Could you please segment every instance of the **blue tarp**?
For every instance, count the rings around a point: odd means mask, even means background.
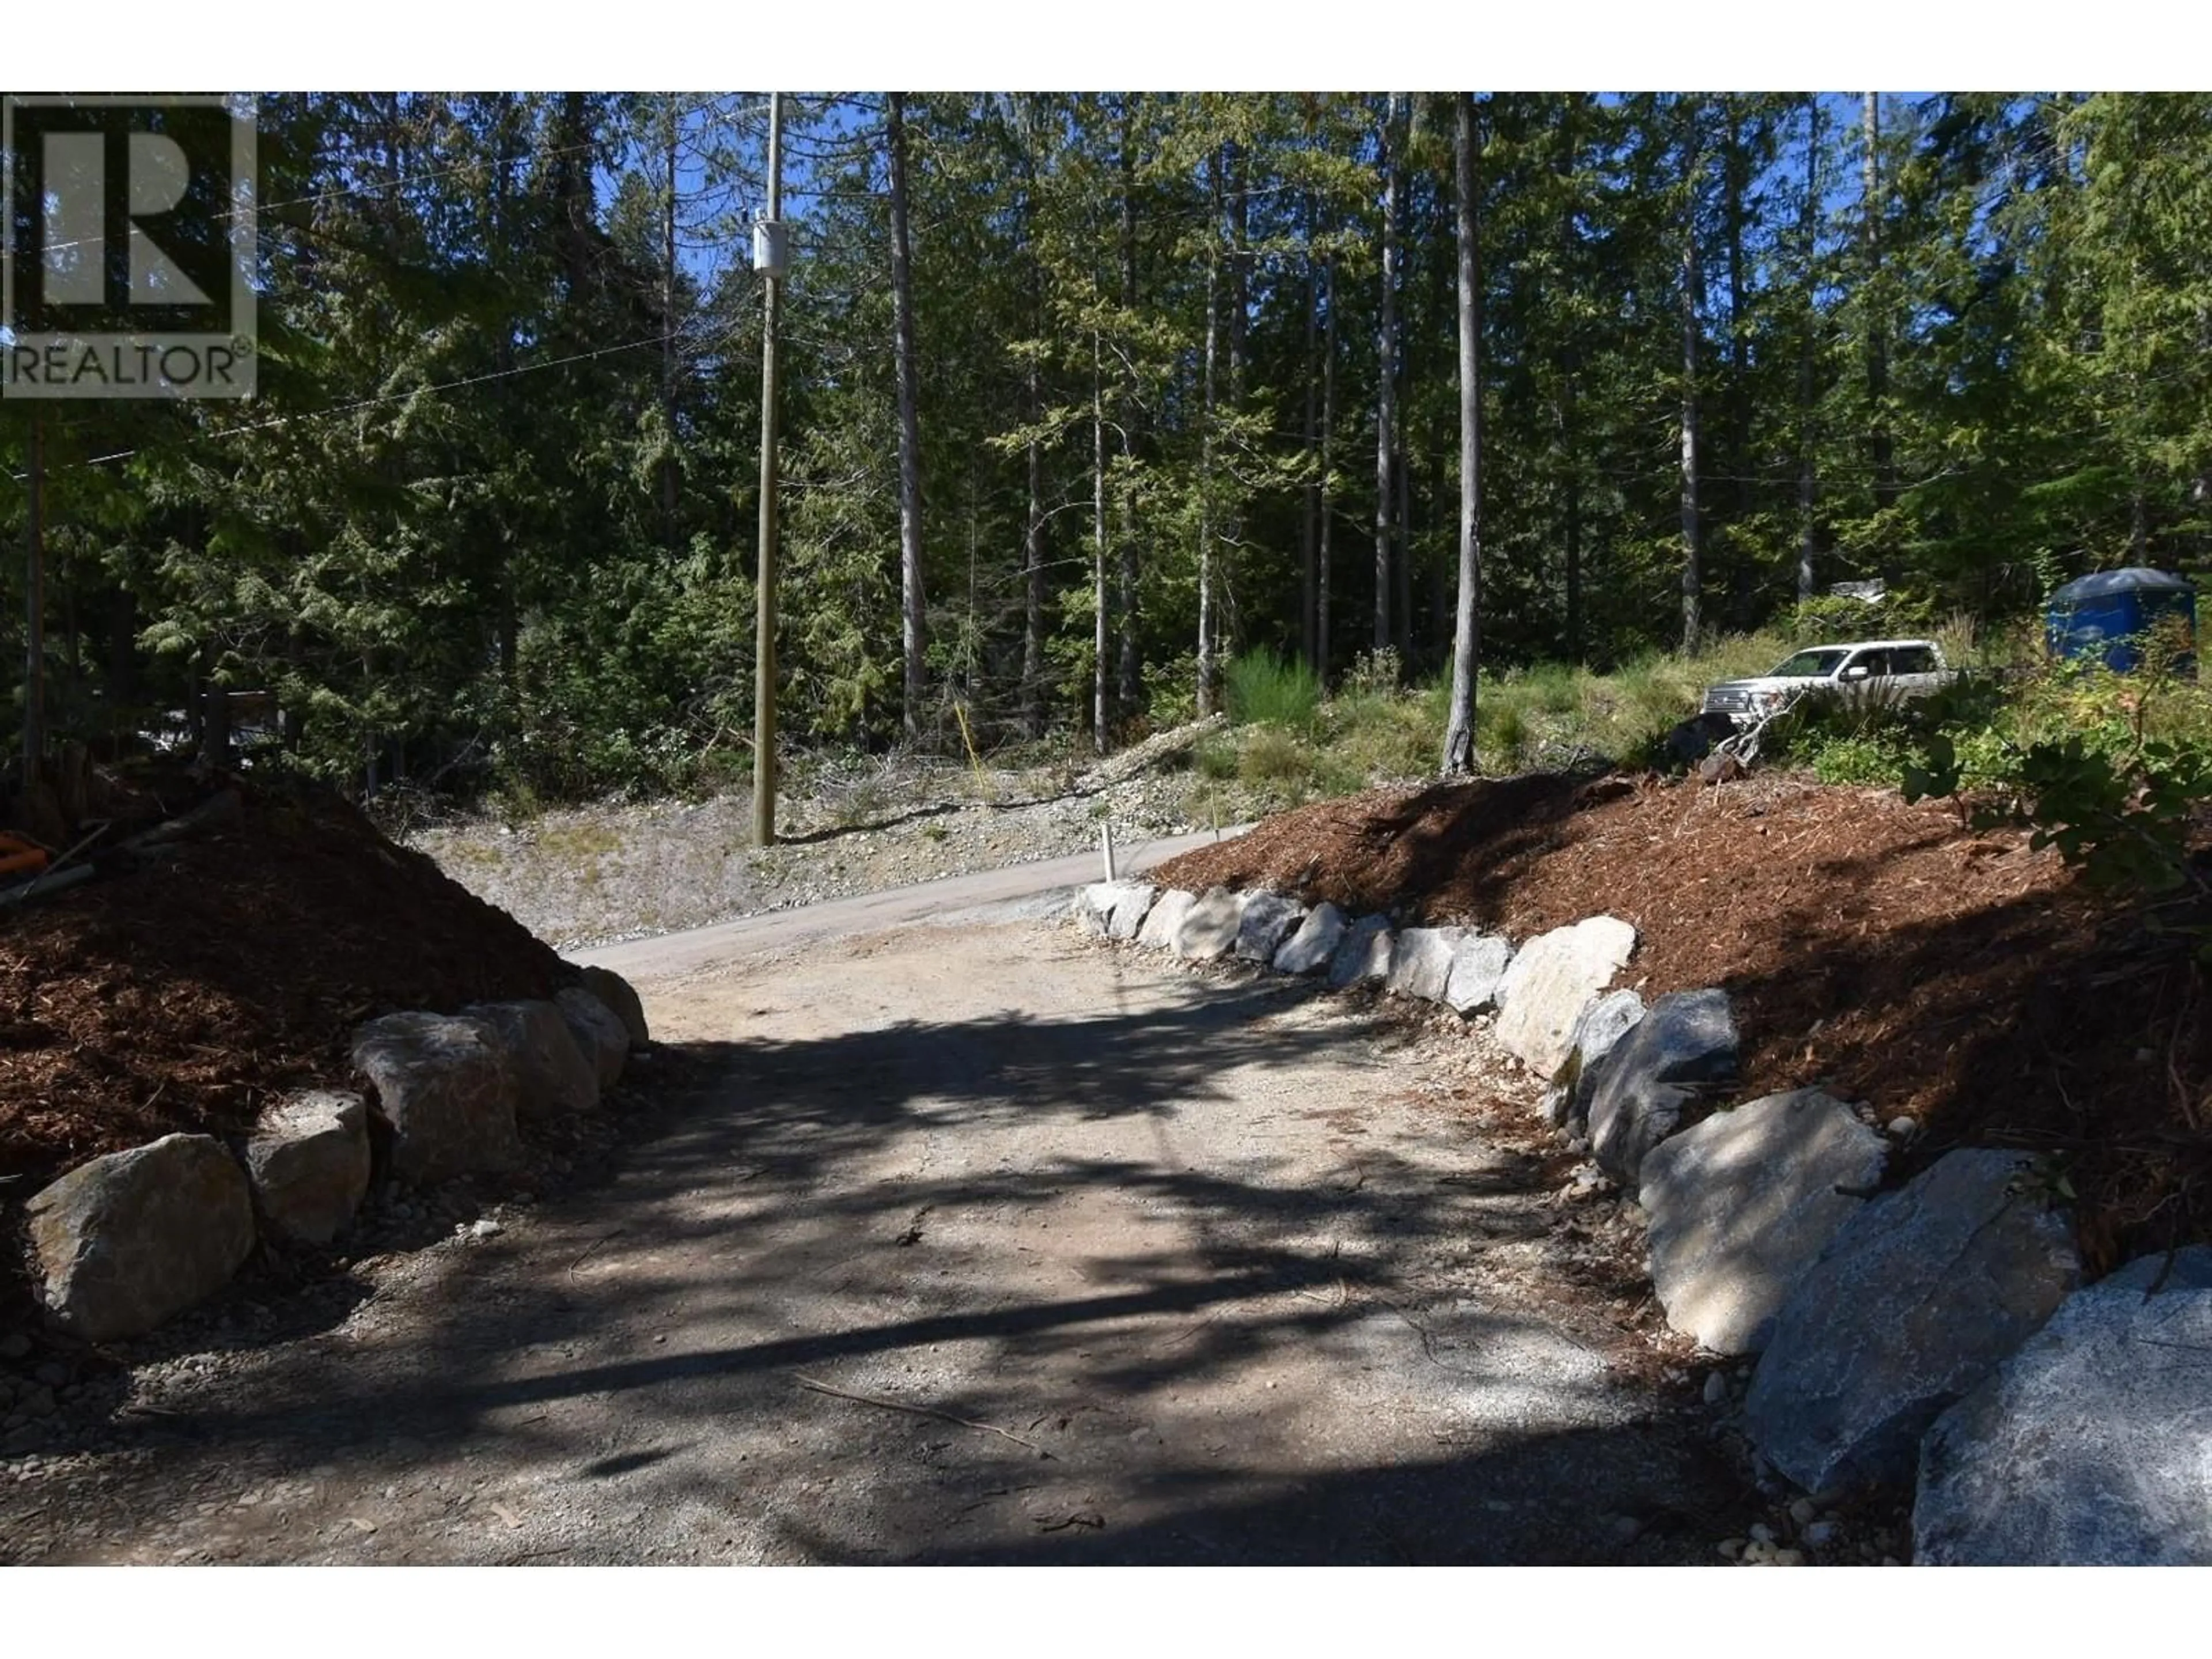
[[[2140,568],[2098,573],[2078,579],[2053,592],[2047,611],[2046,632],[2051,651],[2063,658],[2100,657],[2116,672],[2130,672],[2141,662],[2142,635],[2161,617],[2177,614],[2185,619],[2191,654],[2177,665],[2192,668],[2195,628],[2195,589],[2187,580],[2170,573]]]

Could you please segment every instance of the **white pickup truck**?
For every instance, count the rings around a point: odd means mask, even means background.
[[[1765,676],[1720,683],[1706,690],[1702,707],[1703,714],[1725,715],[1735,727],[1752,726],[1809,690],[1833,690],[1848,696],[1904,697],[1926,696],[1954,678],[1935,641],[1923,639],[1873,641],[1815,647],[1796,652]]]

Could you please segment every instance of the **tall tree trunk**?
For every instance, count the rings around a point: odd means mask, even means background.
[[[1222,191],[1221,161],[1218,150],[1210,161],[1212,191],[1205,296],[1204,369],[1200,483],[1199,567],[1196,711],[1202,718],[1215,712],[1214,603],[1212,478],[1217,404],[1217,357],[1219,317],[1220,214]]]
[[[1316,672],[1325,684],[1328,678],[1331,659],[1331,605],[1332,560],[1334,512],[1332,485],[1333,444],[1337,408],[1338,318],[1334,289],[1334,261],[1333,252],[1323,258],[1322,290],[1327,310],[1322,350],[1322,402],[1319,438],[1318,522],[1316,580]]]
[[[1815,589],[1817,479],[1815,453],[1815,361],[1820,320],[1816,295],[1819,222],[1821,210],[1820,96],[1814,93],[1808,96],[1808,138],[1799,230],[1803,288],[1803,322],[1798,365],[1799,467],[1798,485],[1799,544],[1796,592],[1801,604],[1813,598]]]
[[[1094,520],[1094,659],[1093,722],[1095,750],[1103,756],[1108,750],[1109,722],[1109,542],[1107,522],[1103,343],[1100,334],[1093,330],[1092,476]]]
[[[1381,283],[1377,336],[1377,404],[1374,550],[1375,569],[1373,647],[1378,653],[1392,645],[1391,604],[1394,566],[1391,531],[1394,514],[1393,479],[1398,338],[1395,293],[1397,273],[1396,242],[1400,169],[1395,138],[1401,94],[1389,94],[1380,143],[1384,198],[1382,229]]]
[[[660,396],[669,450],[661,465],[659,484],[668,551],[674,556],[679,550],[678,495],[680,479],[677,453],[677,314],[678,302],[677,228],[678,209],[678,114],[672,93],[668,94],[665,109],[663,216],[662,363]]]
[[[1475,728],[1480,619],[1480,464],[1481,445],[1480,363],[1481,307],[1478,179],[1474,94],[1455,94],[1454,133],[1460,447],[1460,498],[1457,590],[1451,689],[1442,769],[1447,774],[1470,774],[1475,767]]]
[[[887,139],[890,155],[890,204],[892,235],[892,270],[896,348],[896,377],[900,427],[900,506],[904,731],[910,740],[919,736],[925,692],[926,614],[922,581],[921,505],[914,311],[909,252],[907,161],[902,93],[887,94]]]
[[[1046,728],[1043,653],[1047,586],[1043,544],[1044,516],[1042,481],[1042,445],[1034,434],[1026,446],[1027,507],[1024,544],[1025,591],[1023,661],[1023,703],[1024,731],[1032,739],[1042,737]],[[1029,416],[1034,434],[1043,416],[1040,367],[1033,357],[1028,370]]]
[[[1880,133],[1880,94],[1869,91],[1863,94],[1863,119],[1864,137],[1863,216],[1865,345],[1869,425],[1875,506],[1885,510],[1895,502],[1897,493],[1887,410],[1888,367],[1887,346],[1887,310],[1882,289],[1881,224],[1883,208],[1879,155]]]
[[[1578,439],[1576,407],[1580,357],[1580,341],[1571,332],[1562,354],[1555,420],[1564,483],[1565,636],[1567,659],[1579,664],[1583,659],[1583,638],[1581,499],[1582,471],[1576,447]],[[1557,171],[1564,184],[1559,225],[1560,270],[1571,272],[1577,242],[1574,179],[1577,152],[1573,116],[1578,105],[1571,96],[1562,108]]]
[[[1032,353],[1026,371],[1027,418],[1032,433],[1026,446],[1026,511],[1024,545],[1025,592],[1024,621],[1022,705],[1024,732],[1033,739],[1043,737],[1047,726],[1044,644],[1048,584],[1045,561],[1042,442],[1037,435],[1045,416],[1041,357]],[[1024,185],[1019,219],[1019,243],[1028,264],[1028,293],[1031,337],[1042,340],[1048,328],[1042,269],[1036,252],[1033,227],[1036,185],[1035,155],[1030,112],[1015,94],[1011,103],[1019,119],[1018,139]]]
[[[1248,323],[1249,293],[1248,252],[1249,159],[1248,148],[1233,141],[1224,147],[1224,173],[1228,189],[1228,284],[1227,350],[1229,368],[1226,405],[1232,417],[1243,410],[1249,372]],[[1245,532],[1242,489],[1232,491],[1226,510],[1226,527],[1215,576],[1218,635],[1234,652],[1241,634],[1236,569]]]
[[[1696,105],[1686,101],[1686,125],[1684,141],[1684,198],[1680,259],[1681,374],[1680,519],[1685,555],[1681,577],[1682,649],[1686,653],[1696,649],[1701,627],[1702,544],[1698,488],[1699,458],[1698,362],[1698,300],[1702,280],[1697,229],[1698,182],[1702,162]]]
[[[1318,473],[1313,471],[1317,460],[1317,369],[1319,329],[1319,292],[1317,271],[1310,248],[1316,219],[1310,192],[1305,203],[1308,249],[1304,285],[1303,419],[1301,428],[1301,450],[1309,471],[1300,522],[1300,649],[1304,661],[1316,673],[1321,672],[1316,648],[1316,567],[1320,493]]]
[[[1139,598],[1140,555],[1133,505],[1125,487],[1121,510],[1119,592],[1120,616],[1119,696],[1125,719],[1140,712],[1144,702]],[[1134,111],[1134,94],[1124,94],[1121,100],[1117,166],[1120,186],[1120,255],[1122,303],[1126,315],[1133,319],[1138,301]],[[1120,415],[1124,454],[1133,462],[1133,435],[1138,409],[1133,367],[1124,362],[1120,395]]]
[[[1739,522],[1750,513],[1752,501],[1751,407],[1747,387],[1747,350],[1749,336],[1744,318],[1746,195],[1749,186],[1749,167],[1741,94],[1727,94],[1723,164],[1723,206],[1729,313],[1727,392],[1723,405],[1726,447],[1719,460],[1729,481],[1726,495],[1732,518]],[[1748,626],[1755,600],[1753,562],[1738,553],[1728,559],[1729,612],[1732,627]]]

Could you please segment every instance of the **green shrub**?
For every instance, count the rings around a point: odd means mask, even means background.
[[[1225,675],[1226,710],[1232,725],[1273,724],[1300,732],[1312,729],[1322,699],[1322,688],[1317,676],[1306,665],[1264,648],[1243,653],[1229,661]]]

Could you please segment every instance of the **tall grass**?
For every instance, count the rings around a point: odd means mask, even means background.
[[[1264,648],[1245,652],[1229,661],[1225,673],[1226,710],[1231,724],[1241,726],[1271,725],[1301,732],[1312,730],[1322,699],[1320,678],[1304,664]]]

